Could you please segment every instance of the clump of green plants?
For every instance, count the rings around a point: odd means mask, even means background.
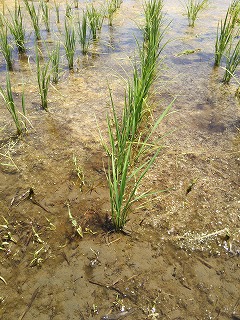
[[[101,30],[103,22],[104,16],[100,10],[95,8],[93,5],[87,7],[87,15],[91,30],[91,32],[93,40],[96,40],[97,38],[97,31]]]
[[[118,7],[117,8],[118,2],[117,4],[115,0],[111,0],[107,1],[107,7],[106,12],[107,10],[107,16],[109,23],[110,26],[114,25],[113,24],[113,18],[114,14],[116,11]]]
[[[13,97],[12,87],[11,85],[9,73],[7,71],[6,80],[6,92],[1,86],[0,89],[0,94],[2,97],[5,103],[7,109],[11,115],[17,130],[17,135],[20,135],[26,131],[26,118],[25,101],[25,97],[23,92],[22,95],[22,104],[21,109],[22,107],[22,112],[18,111],[15,103]]]
[[[226,63],[226,68],[225,73],[223,78],[223,82],[227,84],[229,83],[236,70],[240,63],[240,40],[239,40],[234,48],[235,49],[232,49],[232,45],[230,45],[229,50],[228,48]]]
[[[91,30],[88,26],[87,14],[84,10],[82,16],[81,21],[79,16],[77,23],[78,27],[78,32],[79,42],[81,46],[82,54],[85,55],[87,54],[89,48],[91,36]]]
[[[43,19],[46,29],[47,32],[50,32],[50,10],[48,4],[43,0],[41,0],[40,4],[42,11],[42,15]]]
[[[3,55],[5,59],[7,68],[10,71],[14,70],[13,69],[12,50],[13,51],[12,45],[9,43],[8,36],[8,28],[3,25],[0,29],[0,51]]]
[[[220,23],[218,23],[217,31],[217,35],[215,43],[215,66],[220,66],[221,60],[232,41],[234,36],[234,30],[236,23],[236,16],[235,14],[231,14],[231,10],[230,7],[229,7],[225,16],[224,20],[220,20]]]
[[[28,0],[23,0],[27,10],[30,16],[35,33],[35,36],[37,40],[40,40],[41,38],[41,31],[39,21],[40,20],[39,13],[39,9],[37,12],[33,2],[30,3]]]
[[[74,7],[77,8],[79,7],[79,3],[78,0],[74,0]]]
[[[51,53],[49,57],[49,58],[51,62],[51,68],[52,82],[55,84],[57,84],[59,80],[59,74],[60,56],[60,42],[57,42],[56,46],[55,47]]]
[[[60,21],[60,4],[54,0],[54,5],[56,13],[56,17],[57,17],[56,21],[59,25]]]
[[[72,19],[72,8],[70,4],[68,2],[66,5],[65,17],[70,19],[71,17]]]
[[[43,109],[47,111],[48,107],[48,93],[50,81],[49,66],[49,61],[44,63],[40,63],[39,49],[36,45],[36,58],[37,74],[37,78],[39,90],[39,92],[41,99],[41,104]]]
[[[197,19],[198,13],[204,9],[208,3],[208,0],[188,0],[186,4],[186,8],[188,20],[188,23],[190,27],[194,27],[196,19]]]
[[[26,51],[25,42],[25,29],[24,29],[22,13],[20,4],[15,0],[15,9],[13,15],[12,13],[9,9],[10,19],[6,20],[10,31],[13,36],[19,53],[23,53]]]
[[[171,107],[170,104],[157,120],[149,132],[142,131],[141,125],[147,109],[148,105],[147,101],[150,88],[155,78],[158,58],[162,48],[161,44],[162,38],[162,34],[159,28],[162,22],[161,18],[162,0],[151,0],[145,4],[146,20],[146,25],[144,29],[144,43],[142,48],[138,43],[140,62],[139,66],[136,59],[133,68],[133,81],[128,80],[123,111],[121,117],[117,116],[116,108],[110,91],[112,113],[112,117],[107,118],[110,147],[106,147],[109,158],[109,163],[107,175],[110,193],[111,213],[111,220],[114,228],[118,231],[122,230],[127,222],[129,213],[133,204],[153,194],[151,190],[140,192],[139,190],[142,180],[146,175],[159,153],[162,147],[159,140],[155,143],[151,143],[152,136],[161,122],[168,113]]]
[[[76,47],[76,39],[75,28],[72,19],[67,19],[66,17],[65,22],[65,37],[64,46],[68,63],[68,66],[70,70],[73,70],[74,64],[74,58]]]

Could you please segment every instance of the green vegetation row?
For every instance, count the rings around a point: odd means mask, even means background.
[[[51,30],[51,21],[50,17],[53,9],[55,11],[57,24],[60,24],[60,6],[55,0],[53,8],[49,3],[42,0],[37,4],[31,1],[23,0],[23,6],[21,6],[19,1],[15,0],[14,10],[6,9],[0,16],[0,51],[6,63],[7,74],[6,79],[6,89],[1,88],[1,94],[4,99],[7,108],[10,112],[16,127],[18,136],[27,130],[24,126],[27,122],[18,120],[23,117],[17,109],[16,104],[12,98],[12,91],[9,71],[14,71],[14,46],[19,54],[19,59],[29,54],[28,44],[29,40],[35,42],[34,49],[36,68],[36,78],[38,85],[41,101],[41,105],[44,110],[48,110],[48,94],[50,83],[57,84],[60,78],[60,62],[62,57],[60,57],[61,49],[63,49],[65,54],[64,56],[67,61],[68,70],[74,70],[75,57],[78,44],[80,45],[82,55],[88,55],[90,46],[97,41],[105,18],[109,20],[109,25],[113,25],[113,16],[121,4],[121,0],[111,0],[107,2],[106,7],[96,7],[92,4],[87,5],[85,10],[82,10],[81,15],[78,11],[73,11],[73,7],[66,3],[65,12],[63,16],[64,30],[63,35],[59,31],[53,50],[49,51],[47,44],[41,39],[44,31],[49,33]],[[34,38],[27,36],[26,27],[24,20],[30,19],[27,17],[30,17]],[[48,53],[45,59],[42,51],[38,45],[38,42],[45,43]],[[74,8],[78,9],[78,1],[74,1]],[[26,116],[24,108],[24,118]],[[43,21],[44,27],[42,26]]]

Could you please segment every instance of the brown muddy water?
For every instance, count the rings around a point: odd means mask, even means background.
[[[120,110],[123,104],[125,83],[123,79],[131,75],[131,65],[136,47],[135,37],[141,42],[141,33],[138,27],[143,23],[143,9],[141,1],[124,0],[113,21],[113,27],[109,28],[106,19],[98,42],[85,58],[77,49],[74,72],[68,73],[63,48],[61,52],[61,78],[58,85],[50,87],[49,100],[49,112],[42,110],[38,93],[35,67],[33,34],[28,16],[24,14],[27,29],[28,49],[25,59],[19,59],[15,51],[14,68],[11,77],[15,99],[19,103],[23,83],[25,88],[27,115],[32,127],[28,125],[28,133],[19,139],[14,138],[15,129],[2,101],[0,105],[0,163],[0,239],[1,243],[0,260],[0,320],[40,319],[69,320],[104,319],[240,319],[240,250],[239,143],[240,139],[239,128],[240,121],[239,100],[235,95],[238,85],[233,79],[228,87],[222,84],[223,68],[214,69],[214,45],[218,20],[224,17],[230,1],[213,0],[199,17],[194,28],[189,28],[181,1],[164,1],[165,22],[170,24],[164,40],[170,40],[162,54],[165,58],[159,71],[159,78],[154,84],[152,98],[153,118],[157,118],[167,105],[176,97],[172,111],[165,119],[158,131],[158,136],[167,133],[162,151],[143,184],[142,189],[165,190],[157,199],[152,199],[141,208],[133,208],[126,226],[130,234],[108,233],[104,226],[105,216],[110,214],[110,205],[104,167],[108,163],[100,137],[107,139],[106,115],[110,108],[108,84],[111,88],[114,99]],[[63,23],[57,26],[53,1],[49,0],[51,15],[51,33],[42,33],[50,49],[63,30]],[[68,216],[68,204],[74,218],[84,231],[83,239],[75,233]],[[5,62],[0,55],[1,85],[5,86]],[[79,180],[72,159],[74,154],[83,178]],[[65,7],[65,1],[60,1],[62,23]],[[13,8],[13,1],[7,1],[9,8]],[[87,4],[81,3],[75,13]],[[27,198],[31,189],[35,194]],[[38,44],[46,51],[44,43]],[[183,54],[190,49],[192,54]],[[4,1],[0,1],[2,11]]]

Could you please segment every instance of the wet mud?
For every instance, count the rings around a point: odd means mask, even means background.
[[[138,27],[143,23],[143,7],[140,1],[124,1],[114,17],[112,28],[105,21],[97,44],[85,58],[77,50],[74,72],[68,72],[63,47],[61,51],[62,72],[59,84],[50,87],[48,112],[42,110],[36,80],[33,36],[28,22],[28,48],[25,59],[19,59],[17,53],[11,78],[15,99],[20,103],[23,82],[25,87],[27,115],[30,122],[27,133],[20,138],[15,138],[15,128],[1,100],[0,109],[0,319],[78,320],[97,319],[164,319],[177,320],[240,319],[240,230],[239,163],[240,122],[239,99],[235,94],[239,86],[233,79],[228,86],[222,84],[223,68],[214,68],[214,46],[218,21],[225,16],[229,1],[211,1],[208,7],[199,15],[194,28],[189,28],[181,2],[166,1],[163,8],[166,24],[171,21],[164,39],[169,41],[162,54],[163,60],[159,68],[159,77],[154,83],[150,100],[153,118],[157,118],[172,100],[176,99],[170,113],[158,129],[156,136],[164,136],[163,149],[143,183],[141,189],[163,191],[143,205],[133,207],[124,233],[113,233],[107,227],[110,214],[110,205],[106,174],[108,160],[100,136],[107,141],[107,127],[106,116],[110,109],[109,85],[120,114],[124,99],[125,78],[131,75],[132,58],[136,49],[135,37],[141,41],[141,33]],[[55,25],[55,10],[51,8],[51,34],[43,33],[43,39],[55,41],[63,24]],[[0,56],[0,85],[5,86],[5,63]],[[68,210],[82,232],[73,227]],[[60,1],[62,20],[66,1]],[[12,9],[14,2],[10,1],[7,5]],[[87,4],[81,2],[78,11]],[[236,74],[239,80],[239,69]]]

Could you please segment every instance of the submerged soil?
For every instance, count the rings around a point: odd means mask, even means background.
[[[164,58],[149,102],[155,120],[171,101],[176,98],[172,110],[158,129],[158,136],[165,135],[163,149],[143,184],[142,189],[163,190],[158,197],[133,208],[126,226],[127,233],[110,233],[106,228],[106,216],[110,216],[110,203],[105,171],[107,160],[100,136],[107,141],[106,113],[110,110],[109,85],[120,114],[124,99],[125,78],[131,75],[131,65],[136,47],[135,37],[141,42],[141,32],[138,27],[144,22],[142,2],[129,0],[122,3],[114,18],[112,28],[105,21],[97,43],[85,58],[77,50],[74,72],[67,71],[64,49],[61,50],[62,74],[58,85],[50,87],[48,112],[42,110],[38,93],[35,68],[33,34],[28,20],[28,50],[25,58],[19,58],[15,51],[15,63],[11,78],[15,100],[20,103],[23,82],[25,88],[27,115],[32,126],[28,125],[28,133],[20,138],[13,137],[15,129],[2,101],[0,107],[0,152],[1,156],[0,177],[0,319],[56,319],[95,319],[240,319],[240,262],[239,161],[240,122],[239,101],[235,94],[238,86],[234,79],[228,86],[222,84],[223,68],[214,68],[214,46],[218,21],[225,16],[229,1],[214,0],[200,15],[194,28],[189,28],[182,4],[172,0],[164,3],[165,24],[170,23],[165,36],[165,41],[169,40],[162,54]],[[62,32],[65,1],[61,1],[61,25],[55,25],[55,8],[51,9],[51,33],[42,33],[49,46],[59,37],[58,32]],[[78,226],[82,226],[83,238],[75,231],[69,217],[69,209]],[[5,63],[1,56],[1,85],[5,84]],[[76,11],[86,6],[82,2]],[[73,155],[77,160],[77,166],[73,162]]]

